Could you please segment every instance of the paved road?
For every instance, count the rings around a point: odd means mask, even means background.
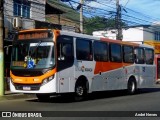
[[[160,111],[160,91],[160,87],[156,87],[158,88],[143,89],[138,94],[130,96],[131,95],[126,95],[125,91],[113,91],[97,93],[90,95],[89,100],[84,101],[80,102],[75,102],[69,99],[68,100],[63,98],[57,97],[59,98],[53,98],[47,101],[43,102],[38,101],[35,97],[35,99],[24,99],[14,100],[0,101],[0,111],[53,111],[95,111],[95,112],[88,113],[92,116],[96,116],[96,111],[97,113],[97,115],[101,115],[100,114],[104,115],[104,113],[98,112],[97,111],[107,111],[111,112],[112,111],[117,111],[119,112],[112,112],[111,114],[119,117],[120,111],[132,111],[136,113],[142,113],[137,111],[143,111],[141,112],[146,113],[145,111],[152,113],[159,111]],[[49,113],[53,115],[55,113]],[[76,113],[72,112],[74,113],[72,114],[78,114]],[[122,112],[123,115],[125,113],[123,112]],[[159,114],[160,116],[160,112],[158,112]],[[129,114],[133,113],[131,112],[132,113],[127,113]],[[107,112],[105,113],[108,114]],[[64,117],[66,116],[61,116]]]

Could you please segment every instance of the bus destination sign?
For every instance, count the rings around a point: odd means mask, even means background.
[[[48,32],[30,32],[32,33],[28,33],[20,34],[18,36],[18,40],[22,40],[31,39],[41,39],[48,38],[49,37]]]

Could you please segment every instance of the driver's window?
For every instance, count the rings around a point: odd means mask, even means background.
[[[58,60],[67,61],[71,60],[73,57],[73,51],[72,44],[70,43],[58,43]]]
[[[73,66],[74,59],[73,44],[73,37],[67,36],[60,36],[58,37],[57,48],[57,53],[58,67],[58,71],[65,69],[69,67]]]

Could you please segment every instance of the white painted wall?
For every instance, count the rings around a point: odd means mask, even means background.
[[[123,41],[129,41],[137,43],[141,43],[146,40],[153,40],[155,39],[154,35],[154,31],[155,31],[153,27],[158,27],[156,26],[152,26],[152,28],[138,27],[133,28],[125,29],[122,30],[123,37]],[[93,32],[93,36],[102,37],[104,37],[112,39],[116,39],[116,32],[113,33],[112,31],[117,31],[115,30],[109,30],[107,31],[95,31]],[[159,30],[160,32],[160,29]]]
[[[144,35],[143,31],[143,27],[139,27],[135,28],[131,28],[124,30],[123,30],[122,34],[123,32],[123,41],[131,41],[137,42],[141,41],[139,42],[143,41],[143,33]]]
[[[112,31],[95,31],[91,34],[93,34],[93,36],[98,37],[105,37],[110,39],[114,39],[115,41],[116,37],[116,36],[115,32],[114,34],[115,30],[110,30]]]

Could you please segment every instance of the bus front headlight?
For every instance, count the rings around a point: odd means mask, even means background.
[[[42,83],[42,85],[43,85],[54,79],[54,75],[49,77],[44,79]]]

